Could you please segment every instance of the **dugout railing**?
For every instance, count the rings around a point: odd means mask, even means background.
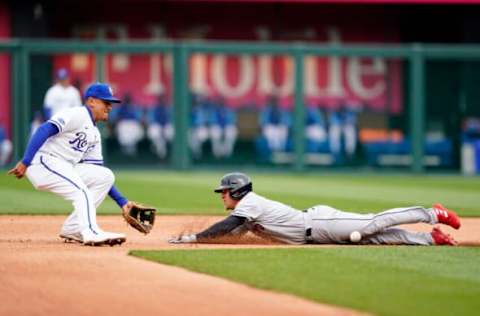
[[[422,161],[424,154],[423,142],[425,134],[425,65],[427,60],[439,60],[476,61],[480,60],[480,45],[437,45],[415,44],[391,45],[346,45],[336,44],[316,45],[304,43],[212,42],[205,41],[199,42],[171,41],[154,42],[150,41],[123,42],[91,41],[27,40],[23,39],[0,42],[0,53],[8,53],[11,57],[12,107],[13,121],[12,132],[14,147],[14,160],[20,159],[28,139],[28,126],[30,111],[30,55],[35,54],[74,53],[80,52],[94,54],[96,62],[95,76],[97,80],[102,81],[105,67],[104,55],[112,53],[167,53],[173,56],[173,93],[175,136],[170,164],[177,169],[188,169],[191,165],[191,159],[188,147],[188,113],[189,109],[188,70],[188,58],[192,53],[254,54],[280,54],[293,57],[295,82],[294,97],[294,127],[293,131],[294,151],[294,161],[292,168],[299,171],[305,169],[304,126],[303,82],[304,74],[304,57],[308,55],[320,56],[401,58],[408,63],[408,101],[410,105],[409,119],[410,123],[409,130],[412,142],[411,153],[412,162],[410,166],[411,171],[415,173],[423,172],[425,167]]]

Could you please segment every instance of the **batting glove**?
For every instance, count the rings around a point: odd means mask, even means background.
[[[196,235],[192,234],[193,235],[186,235],[175,237],[167,241],[170,243],[174,244],[191,243],[196,243],[197,241]]]

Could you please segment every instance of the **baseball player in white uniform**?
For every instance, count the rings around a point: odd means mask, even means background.
[[[66,200],[72,202],[74,209],[63,225],[59,236],[66,240],[80,242],[86,245],[120,244],[126,241],[126,236],[122,234],[103,231],[96,222],[96,210],[108,193],[126,213],[131,207],[131,203],[119,193],[114,185],[114,175],[111,170],[103,166],[101,142],[101,135],[95,123],[102,121],[106,121],[112,108],[112,103],[122,102],[113,96],[111,88],[105,83],[94,83],[85,91],[85,106],[69,108],[59,112],[39,127],[30,140],[23,158],[9,173],[20,179],[25,175],[37,190],[52,192]]]
[[[64,68],[62,68],[57,71],[57,83],[48,89],[44,99],[44,113],[47,120],[61,111],[69,108],[78,106],[79,108],[82,104],[80,94],[76,88],[70,84],[68,71]]]
[[[460,228],[460,221],[456,213],[438,204],[434,205],[431,209],[418,206],[391,209],[377,214],[360,214],[341,211],[325,205],[318,205],[304,211],[300,211],[282,203],[270,200],[257,194],[252,191],[252,183],[247,175],[240,173],[231,173],[224,176],[219,187],[214,190],[221,195],[226,210],[233,210],[226,219],[197,234],[178,236],[168,241],[172,243],[214,243],[217,238],[229,235],[241,234],[248,231],[271,240],[292,244],[303,244],[312,243],[321,244],[332,243],[341,244],[354,242],[361,244],[448,245],[457,245],[456,241],[450,236],[442,232],[439,228],[434,228],[431,233],[414,232],[392,227],[397,225],[422,222],[433,225],[439,223],[448,225],[456,229]],[[355,235],[360,238],[351,239]]]

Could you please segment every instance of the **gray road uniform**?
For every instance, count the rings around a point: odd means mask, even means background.
[[[258,235],[291,244],[319,243],[350,243],[350,233],[357,231],[362,234],[361,244],[393,244],[430,245],[434,243],[430,233],[411,232],[406,230],[391,227],[397,225],[423,222],[434,225],[439,221],[433,211],[419,206],[392,209],[376,214],[359,214],[341,211],[329,206],[319,205],[310,208],[302,212],[282,203],[267,199],[253,192],[249,192],[241,199],[232,212],[230,217],[245,218],[241,227],[236,227],[235,231],[247,229]]]

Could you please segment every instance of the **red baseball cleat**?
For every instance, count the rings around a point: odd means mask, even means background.
[[[435,245],[447,245],[454,246],[458,245],[458,242],[453,239],[450,235],[443,232],[438,228],[436,227],[432,229],[431,235],[432,237]]]
[[[432,209],[433,211],[436,215],[439,223],[445,224],[450,226],[454,228],[455,229],[459,229],[461,225],[460,220],[458,216],[455,212],[445,208],[442,204],[438,203],[434,204]]]

